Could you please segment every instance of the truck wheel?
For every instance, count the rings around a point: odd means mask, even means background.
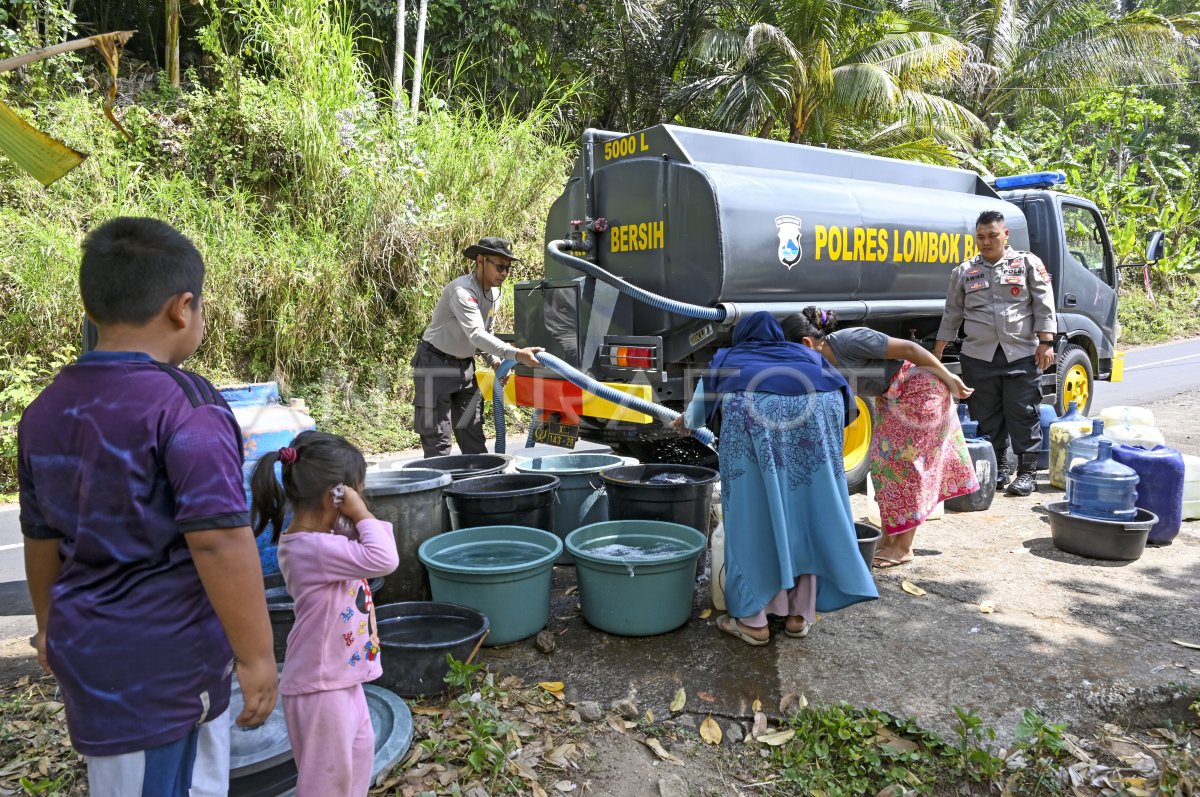
[[[1056,375],[1056,390],[1055,409],[1060,416],[1065,413],[1068,402],[1075,401],[1079,412],[1086,415],[1090,408],[1093,389],[1093,370],[1087,351],[1079,346],[1071,344],[1064,347],[1057,360]]]
[[[855,399],[858,409],[858,418],[845,430],[844,445],[844,467],[849,491],[853,493],[865,490],[865,484],[870,472],[870,452],[876,420],[874,403],[856,395]]]

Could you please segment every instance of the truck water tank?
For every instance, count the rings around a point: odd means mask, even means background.
[[[1086,434],[1070,441],[1068,445],[1068,450],[1065,483],[1065,500],[1070,503],[1072,490],[1071,477],[1071,471],[1076,466],[1095,459],[1098,453],[1099,443],[1105,439],[1105,425],[1103,421],[1097,419],[1092,421],[1092,429],[1090,434]]]
[[[1113,442],[1100,438],[1095,459],[1075,465],[1069,469],[1070,484],[1068,510],[1071,515],[1111,521],[1133,520],[1137,515],[1137,492],[1135,488],[1140,479],[1133,469],[1114,461],[1112,457]]]
[[[1037,466],[1038,470],[1045,470],[1049,468],[1049,453],[1050,447],[1049,428],[1057,419],[1053,406],[1045,404],[1039,404],[1039,414],[1042,437]]]
[[[1141,484],[1146,485],[1138,494],[1136,506],[1154,513],[1159,519],[1150,529],[1147,543],[1159,545],[1169,544],[1181,531],[1185,469],[1184,459],[1179,451],[1163,446],[1156,446],[1149,450],[1139,446],[1118,445],[1114,447],[1112,454],[1114,460],[1131,468],[1138,474]]]
[[[1189,520],[1200,519],[1200,456],[1184,454],[1183,456],[1185,471],[1182,512],[1181,516],[1183,520]]]
[[[248,508],[251,502],[250,480],[259,459],[264,453],[286,447],[302,431],[316,429],[315,423],[300,400],[294,400],[292,405],[281,405],[277,383],[270,382],[250,385],[242,385],[219,389],[222,395],[230,405],[242,432],[244,460],[243,469],[243,482]],[[264,574],[278,573],[277,547],[270,543],[272,529],[268,528],[256,539]],[[285,528],[292,515],[289,511],[284,518]],[[276,465],[277,478],[280,471]]]

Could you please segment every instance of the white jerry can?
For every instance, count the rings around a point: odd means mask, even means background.
[[[726,610],[725,591],[726,576],[723,519],[721,506],[717,503],[714,508],[719,521],[710,538],[711,587],[713,607],[720,612]]]

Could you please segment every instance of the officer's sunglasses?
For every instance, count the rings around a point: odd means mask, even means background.
[[[485,258],[485,261],[490,264],[494,267],[499,271],[506,272],[510,270],[511,266],[511,262],[507,263],[503,263],[495,261],[489,258]]]

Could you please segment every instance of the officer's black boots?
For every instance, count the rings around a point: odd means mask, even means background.
[[[1012,466],[1010,458],[1011,449],[1007,448],[996,451],[997,468],[996,475],[996,491],[1004,490],[1012,477]]]
[[[1007,488],[1006,492],[1010,495],[1017,496],[1027,496],[1031,493],[1037,491],[1036,473],[1038,454],[1033,454],[1020,454],[1017,476]]]

